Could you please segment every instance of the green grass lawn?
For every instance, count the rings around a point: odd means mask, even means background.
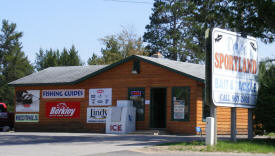
[[[170,150],[189,151],[195,151],[214,152],[236,152],[241,153],[239,152],[258,153],[275,153],[275,139],[254,139],[253,141],[245,140],[238,140],[237,142],[223,141],[218,141],[218,144],[215,146],[205,146],[205,142],[187,142],[169,143],[158,145],[161,146],[168,146],[169,151]]]

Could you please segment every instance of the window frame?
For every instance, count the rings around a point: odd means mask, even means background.
[[[145,98],[146,96],[145,91],[145,87],[128,87],[128,95],[127,96],[129,101],[130,99],[130,91],[136,90],[137,91],[143,91],[144,93],[144,103],[143,108],[144,112],[141,120],[137,120],[137,116],[136,119],[136,121],[145,121]],[[135,108],[134,104],[133,105]]]
[[[171,95],[171,121],[176,121],[189,122],[190,120],[190,109],[191,101],[190,103],[191,99],[191,91],[190,86],[182,86],[178,87],[178,86],[176,87],[172,87],[171,90],[172,88]],[[175,91],[174,89],[177,88],[183,88],[188,90],[188,95],[189,93],[188,98],[188,117],[183,119],[174,119],[174,109],[173,96]]]
[[[133,63],[132,71],[136,71],[136,74],[139,74],[140,72],[140,60],[136,59],[135,60],[134,58]]]

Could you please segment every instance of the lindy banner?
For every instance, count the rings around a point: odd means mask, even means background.
[[[106,121],[108,109],[108,107],[89,107],[91,108],[87,108],[87,123],[105,123]]]
[[[38,122],[39,120],[39,114],[16,114],[15,117],[15,122]]]
[[[61,90],[42,90],[42,98],[84,98],[85,94],[85,89],[65,89]]]
[[[49,118],[79,118],[80,116],[80,102],[47,102],[46,105],[46,116]]]

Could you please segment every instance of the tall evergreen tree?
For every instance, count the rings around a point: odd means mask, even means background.
[[[211,0],[207,1],[201,0],[192,1],[184,0],[155,0],[152,16],[150,16],[150,23],[146,27],[146,31],[144,35],[144,41],[148,43],[147,48],[151,54],[159,51],[166,57],[174,60],[178,60],[198,63],[203,62],[205,53],[204,42],[204,36],[206,28],[211,28],[218,27],[261,38],[266,42],[274,42],[275,27],[273,18],[274,18],[275,3],[271,0],[262,1],[252,0]]]
[[[93,53],[92,57],[88,58],[88,61],[87,61],[89,65],[100,65],[104,64],[104,62],[102,58],[97,55]]]
[[[36,69],[39,71],[49,67],[60,66],[76,66],[83,65],[77,51],[74,45],[72,45],[72,47],[68,50],[65,48],[62,49],[64,50],[60,53],[58,49],[56,50],[51,49],[47,50],[40,49],[38,53],[36,53]]]
[[[13,88],[6,85],[10,82],[20,78],[33,72],[33,68],[28,59],[22,50],[22,44],[19,39],[23,36],[23,32],[17,32],[16,29],[16,24],[14,23],[10,23],[6,20],[2,20],[2,26],[0,34],[0,101],[3,102],[7,103],[9,105],[13,105],[14,101],[13,102],[14,94],[14,90]]]
[[[60,55],[59,50],[55,50],[51,49],[47,50],[40,49],[38,54],[37,52],[36,55],[36,69],[39,71],[44,69],[50,67],[58,66],[59,65],[59,61]]]
[[[158,52],[161,52],[164,56],[177,61],[178,56],[177,55],[181,52],[183,52],[184,44],[185,32],[185,25],[181,22],[185,22],[183,18],[186,14],[184,3],[179,1],[171,0],[170,1],[166,0],[156,0],[154,4],[153,12],[150,18],[150,24],[145,27],[147,31],[144,35],[144,41],[149,43],[146,48],[150,51],[151,54]]]
[[[84,64],[82,63],[77,51],[74,45],[72,45],[72,46],[68,51],[65,47],[62,52],[62,54],[61,52],[59,59],[59,63],[57,64],[64,66],[69,66],[80,65]]]

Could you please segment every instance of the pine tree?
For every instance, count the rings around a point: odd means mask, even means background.
[[[23,36],[23,32],[17,32],[16,29],[16,24],[14,23],[10,23],[6,20],[2,20],[2,26],[0,36],[0,91],[0,101],[3,102],[7,103],[8,105],[13,105],[14,103],[13,99],[14,97],[14,90],[12,87],[8,86],[8,83],[15,80],[32,73],[33,71],[33,66],[32,66],[22,50],[22,44],[19,39]],[[8,107],[11,108],[10,106]]]
[[[82,64],[79,54],[78,56],[78,51],[76,49],[74,45],[73,44],[71,48],[70,48],[68,53],[69,57],[67,61],[62,64],[64,65],[72,66],[83,65],[83,62]],[[62,53],[61,56],[59,57],[62,57]],[[59,63],[61,64],[63,63]]]
[[[104,64],[104,62],[102,58],[93,53],[92,57],[89,58],[87,62],[88,62],[89,65],[100,65]]]
[[[58,49],[56,50],[51,49],[47,50],[40,49],[38,53],[36,53],[36,69],[39,71],[49,67],[62,66],[79,66],[83,65],[83,64],[74,45],[72,45],[72,47],[68,50],[65,48],[62,49],[64,50],[60,53]]]
[[[153,12],[150,18],[150,23],[146,27],[146,31],[144,35],[144,41],[148,43],[146,47],[150,54],[161,52],[166,57],[174,60],[178,60],[197,63],[203,63],[205,52],[205,42],[204,37],[206,29],[209,28],[219,27],[225,29],[238,32],[243,34],[261,38],[264,42],[273,42],[275,37],[275,23],[273,19],[275,15],[275,3],[271,0],[262,1],[254,0],[211,0],[207,1],[201,0],[192,1],[184,0],[155,0],[154,5]]]
[[[61,64],[65,66],[69,66],[70,64],[70,62],[68,61],[70,58],[68,51],[66,48],[63,48],[63,51],[62,51],[58,61],[59,63],[58,62],[59,66]]]

